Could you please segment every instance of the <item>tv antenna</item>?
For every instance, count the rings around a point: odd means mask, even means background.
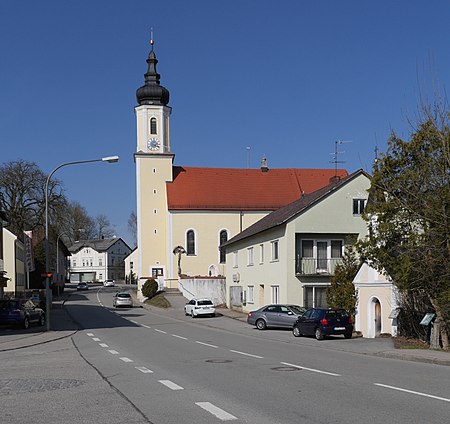
[[[334,153],[330,153],[332,156],[332,160],[329,162],[335,164],[335,177],[337,177],[338,162],[339,163],[345,163],[345,161],[340,161],[339,159],[339,155],[345,153],[345,151],[339,151],[339,150],[338,146],[345,143],[350,143],[353,141],[336,140],[335,143],[335,151]]]
[[[247,153],[247,170],[250,166],[250,153],[251,147],[249,146],[246,147]]]

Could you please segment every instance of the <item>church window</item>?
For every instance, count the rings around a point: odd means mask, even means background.
[[[157,134],[157,123],[156,118],[151,118],[150,123],[150,134]]]
[[[187,251],[187,255],[195,255],[195,234],[193,230],[188,230],[186,234],[186,241]]]
[[[220,259],[220,263],[226,263],[226,249],[221,245],[224,243],[228,240],[228,234],[226,230],[222,230],[221,232],[220,230],[219,241]]]

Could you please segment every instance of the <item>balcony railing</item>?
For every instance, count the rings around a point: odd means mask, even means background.
[[[336,265],[342,262],[342,258],[323,259],[311,258],[305,258],[297,257],[296,262],[296,275],[334,275]]]

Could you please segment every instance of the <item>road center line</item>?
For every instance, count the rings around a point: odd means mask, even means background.
[[[92,333],[87,333],[86,332],[87,336],[92,337],[95,335]]]
[[[195,404],[201,407],[201,408],[214,415],[222,421],[235,420],[238,418],[217,407],[209,402],[196,402]]]
[[[219,347],[211,344],[210,344],[198,341],[196,341],[196,343],[206,346],[214,348],[218,348]]]
[[[167,334],[167,332],[162,330],[157,329],[153,329],[156,331],[160,333]]]
[[[108,350],[108,352],[109,352],[114,355],[116,355],[120,353],[115,350]]]
[[[158,382],[159,382],[172,390],[183,390],[183,387],[180,386],[174,383],[169,380],[158,380]]]
[[[104,343],[99,343],[99,346],[103,347],[104,348],[110,347],[106,344]]]
[[[126,357],[120,357],[120,359],[124,362],[131,363],[129,362],[134,362],[134,361]]]
[[[184,337],[174,334],[171,335],[174,337],[179,338],[184,340],[188,340],[186,339],[188,338]]]
[[[134,367],[138,370],[143,373],[153,373],[153,371],[145,367]]]
[[[92,338],[93,341],[95,341],[99,342],[100,340],[100,338]]]
[[[334,373],[318,370],[297,365],[283,362],[281,362],[281,364],[294,367],[300,369],[308,370],[309,371],[324,374],[332,376],[342,376],[339,374]]]
[[[135,324],[139,325],[139,323],[138,322],[134,320],[131,320],[129,321]]]
[[[381,384],[379,383],[374,383],[374,385],[391,389],[408,393],[426,397],[444,401],[446,402],[450,402],[450,399],[436,396],[423,393],[405,389],[397,387]]]
[[[256,358],[261,359],[263,359],[263,357],[256,355],[243,352],[234,350],[230,350],[230,352],[231,352],[247,356]]]
[[[141,325],[146,328],[151,329],[151,327],[147,325],[143,324]]]

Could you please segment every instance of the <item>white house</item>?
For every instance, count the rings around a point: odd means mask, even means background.
[[[22,296],[26,289],[25,257],[24,243],[14,234],[7,229],[3,228],[3,262],[5,274],[4,275],[7,279],[6,287],[3,288],[4,294],[10,296]]]

